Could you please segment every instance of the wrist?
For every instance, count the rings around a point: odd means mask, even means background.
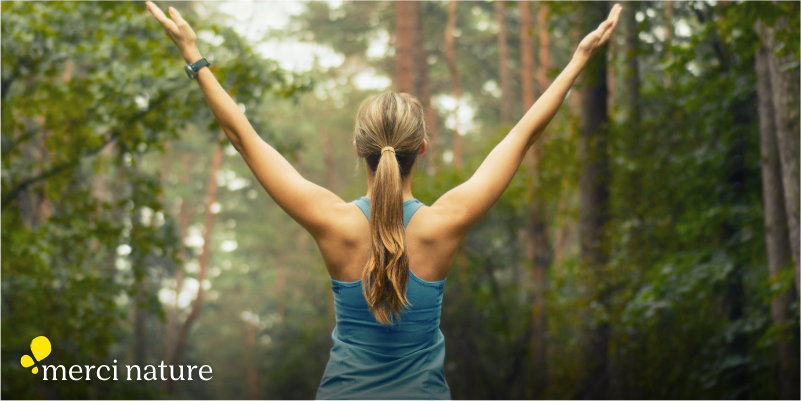
[[[582,54],[575,54],[568,63],[568,67],[575,70],[577,75],[580,71],[584,69],[590,58],[589,56]]]
[[[187,64],[190,64],[195,62],[202,58],[201,54],[197,48],[193,48],[182,51],[181,50],[182,55],[184,58]]]
[[[569,63],[575,65],[580,68],[583,68],[586,64],[590,57],[590,56],[583,52],[578,51],[573,54],[573,56]]]

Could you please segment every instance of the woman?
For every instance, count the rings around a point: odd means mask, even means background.
[[[317,394],[317,398],[450,398],[450,391],[443,373],[445,346],[439,323],[444,282],[461,240],[502,194],[530,147],[554,115],[574,81],[593,53],[608,40],[617,23],[622,6],[615,4],[606,20],[580,42],[570,62],[532,107],[490,153],[469,179],[446,193],[429,206],[415,199],[411,190],[411,170],[417,156],[425,152],[427,144],[424,111],[419,101],[405,93],[385,92],[366,99],[357,112],[353,143],[356,153],[367,165],[367,194],[352,202],[346,202],[332,192],[303,178],[282,155],[260,138],[236,104],[219,84],[210,69],[195,66],[188,74],[197,78],[208,104],[227,136],[269,194],[289,215],[311,233],[319,247],[331,278],[336,310],[336,325],[332,333],[333,347]],[[193,30],[174,8],[169,8],[170,20],[154,3],[147,1],[146,7],[162,25],[189,64],[202,60]]]

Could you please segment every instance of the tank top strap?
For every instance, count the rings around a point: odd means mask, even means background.
[[[403,209],[404,227],[407,226],[411,218],[414,214],[420,207],[424,205],[422,202],[415,198],[413,198],[403,202]],[[351,202],[358,206],[369,221],[370,211],[370,201],[368,197],[363,196]]]
[[[411,199],[406,201],[403,204],[404,227],[406,227],[414,213],[424,204],[415,198]]]
[[[367,197],[363,196],[351,202],[356,204],[361,210],[368,220],[369,220],[370,210],[370,205],[369,200]]]

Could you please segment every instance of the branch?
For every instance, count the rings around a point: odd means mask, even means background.
[[[58,164],[38,174],[23,180],[5,194],[0,199],[1,206],[0,210],[3,210],[17,198],[20,193],[35,183],[49,178],[53,176],[76,167],[79,165],[82,159],[95,155],[102,151],[106,146],[116,141],[119,137],[119,132],[111,132],[104,143],[99,146],[80,155],[75,159],[66,161]],[[151,111],[158,105],[170,97],[171,91],[165,91],[150,104],[148,108],[133,115],[123,121],[123,126],[140,119]]]

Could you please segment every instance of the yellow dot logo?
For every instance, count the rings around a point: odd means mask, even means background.
[[[32,373],[37,374],[39,370],[38,367],[33,365],[45,358],[51,353],[51,344],[48,338],[44,336],[38,336],[32,340],[30,347],[33,357],[26,354],[22,356],[20,362],[23,367],[27,368],[33,366]]]

